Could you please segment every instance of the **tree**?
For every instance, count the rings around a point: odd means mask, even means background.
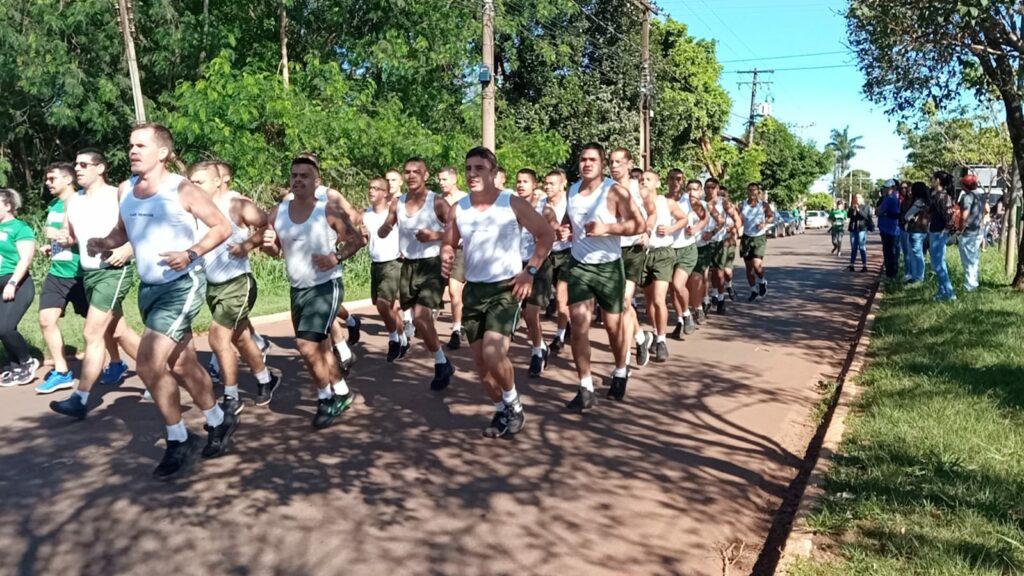
[[[852,194],[860,194],[864,196],[866,202],[871,202],[871,198],[876,189],[875,182],[868,171],[859,169],[855,169],[844,175],[834,184],[834,193],[837,199],[844,199],[848,203]]]
[[[991,119],[978,115],[973,116],[961,115],[939,117],[933,114],[929,116],[924,126],[916,127],[905,122],[900,123],[897,130],[904,141],[904,147],[909,150],[907,158],[909,163],[901,172],[901,177],[929,182],[934,171],[943,170],[956,173],[958,168],[975,164],[995,166],[1005,171],[1011,166],[1012,147],[1004,125],[993,125]]]
[[[835,205],[834,201],[831,195],[823,192],[813,193],[805,198],[804,203],[807,210],[831,210]]]
[[[797,204],[819,177],[827,174],[832,167],[832,153],[818,150],[812,143],[802,141],[790,131],[788,127],[774,118],[770,117],[760,120],[755,129],[756,133],[755,142],[765,150],[766,157],[761,167],[761,179],[765,189],[771,192],[773,200],[779,208],[789,208]]]
[[[847,173],[850,168],[850,163],[856,155],[857,151],[865,148],[857,143],[862,137],[860,136],[850,137],[848,125],[841,131],[834,129],[831,132],[831,137],[830,142],[826,145],[826,149],[832,152],[834,156],[834,164],[833,181],[835,182],[837,178]]]

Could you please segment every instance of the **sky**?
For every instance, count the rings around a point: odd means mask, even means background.
[[[846,27],[842,12],[847,2],[839,0],[657,0],[657,5],[669,16],[688,25],[691,36],[717,40],[717,56],[723,67],[722,83],[732,96],[733,108],[728,130],[732,135],[742,135],[750,106],[750,85],[738,86],[738,82],[750,82],[750,75],[728,73],[735,70],[774,69],[779,71],[760,78],[773,82],[771,86],[759,87],[758,101],[769,101],[773,107],[772,115],[790,126],[798,136],[815,141],[821,149],[830,139],[830,131],[849,125],[851,136],[863,136],[859,143],[864,147],[852,161],[852,168],[868,170],[875,179],[895,176],[907,158],[901,139],[895,134],[896,122],[887,118],[883,107],[868,102],[862,93],[863,77],[846,45]],[[809,70],[784,70],[790,68],[845,65],[850,67]],[[820,54],[815,56],[776,59],[775,57]],[[819,182],[814,188],[824,190],[827,184]]]

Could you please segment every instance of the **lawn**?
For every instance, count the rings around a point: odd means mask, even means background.
[[[929,299],[935,291],[934,278],[919,287],[889,289],[881,302],[869,350],[869,365],[858,381],[864,390],[851,417],[839,452],[825,482],[827,493],[807,523],[818,535],[815,557],[798,562],[791,575],[996,575],[1024,573],[1024,295],[1008,290],[1001,268],[1001,254],[991,249],[984,255],[982,289],[973,294],[960,293],[956,303],[935,303]],[[955,286],[963,286],[958,257],[951,251],[950,264]]]

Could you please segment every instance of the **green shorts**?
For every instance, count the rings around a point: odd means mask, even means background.
[[[135,281],[134,265],[129,264],[119,268],[107,268],[85,271],[83,277],[86,296],[90,306],[105,312],[112,311],[117,314],[122,314],[122,303]]]
[[[390,302],[399,300],[399,287],[401,279],[402,263],[399,259],[385,262],[371,262],[371,300],[375,302],[380,299]]]
[[[531,294],[525,301],[526,304],[538,306],[542,308],[547,307],[552,295],[552,268],[548,260],[545,261],[538,271],[534,278]],[[527,268],[528,262],[523,262],[523,268]]]
[[[675,248],[675,264],[674,268],[681,269],[687,274],[692,273],[696,268],[698,260],[698,250],[695,243],[685,247]]]
[[[548,259],[551,268],[552,282],[553,285],[559,282],[568,282],[569,270],[571,263],[571,249],[564,250],[555,252],[555,251],[550,252]]]
[[[421,305],[433,310],[441,307],[442,299],[445,283],[441,273],[441,262],[439,257],[419,259],[407,259],[403,261],[400,278],[400,305],[403,310],[411,309],[415,305]]]
[[[621,313],[624,309],[625,278],[622,260],[596,264],[589,264],[581,263],[573,259],[569,273],[568,290],[568,301],[570,305],[592,299],[596,299],[602,310],[611,313]]]
[[[717,242],[710,242],[707,246],[709,250],[708,259],[708,268],[713,269],[718,269],[723,267],[723,262],[725,254],[724,243],[722,240]]]
[[[138,296],[139,309],[146,329],[166,335],[178,343],[191,334],[193,322],[200,310],[206,294],[207,285],[205,275],[201,270],[191,270],[190,272],[172,281],[162,284],[151,284],[141,283]]]
[[[344,292],[342,279],[335,279],[307,288],[290,288],[291,317],[296,338],[317,342],[325,340],[330,334],[331,328],[343,300]]]
[[[496,332],[510,338],[518,324],[520,305],[513,294],[511,280],[489,283],[467,282],[463,294],[463,326],[469,343],[479,341],[487,331]]]
[[[740,255],[744,260],[751,259],[763,259],[765,255],[767,240],[766,235],[754,236],[755,237],[745,236],[741,237],[740,250]]]
[[[211,313],[213,321],[226,328],[237,329],[245,324],[252,310],[257,298],[257,284],[251,273],[245,273],[220,284],[208,283],[207,288],[206,301]]]
[[[647,253],[647,247],[637,245],[622,248],[622,258],[625,280],[639,284],[642,278],[646,261]]]
[[[646,287],[657,281],[667,282],[671,282],[676,261],[676,251],[671,247],[660,247],[651,249],[648,254],[641,283],[642,286]]]
[[[712,248],[710,244],[697,247],[697,261],[693,271],[693,273],[699,274],[703,274],[707,271],[711,264]]]
[[[465,254],[462,246],[459,246],[456,251],[455,258],[450,276],[450,279],[462,283],[466,283],[465,272]]]
[[[735,242],[725,241],[722,244],[722,248],[720,258],[715,262],[713,262],[713,267],[725,270],[732,268],[734,264],[737,250],[737,245]]]

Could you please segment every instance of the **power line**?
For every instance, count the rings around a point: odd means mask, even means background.
[[[772,71],[778,72],[791,71],[814,70],[846,68],[858,67],[856,64],[839,64],[837,65],[813,66],[803,67],[781,68],[776,68]],[[727,73],[730,74],[743,73],[743,71],[735,70],[723,71],[723,74]]]
[[[723,64],[773,60],[778,60],[800,58],[829,55],[846,54],[849,52],[844,50],[842,51],[833,51],[813,53],[800,54],[766,57],[745,59],[721,61],[718,63]]]
[[[732,29],[705,0],[700,0],[703,5],[704,5],[714,18],[718,20],[726,29],[740,44],[744,48],[751,54],[756,56],[756,52],[751,49],[739,35],[735,33]]]

